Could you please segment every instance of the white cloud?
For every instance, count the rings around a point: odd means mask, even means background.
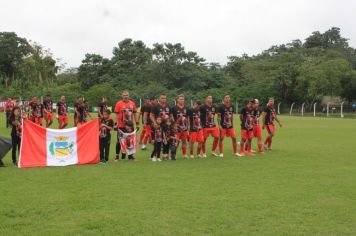
[[[103,1],[95,0],[65,0],[59,1],[37,0],[28,1],[24,0],[14,0],[10,1],[0,0],[0,31],[15,31],[18,35],[35,41],[46,47],[50,48],[56,57],[61,58],[71,66],[78,66],[86,53],[99,53],[106,57],[111,57],[112,48],[120,41],[129,37],[142,40],[149,46],[157,42],[180,42],[189,50],[195,51],[207,61],[225,63],[228,55],[241,55],[242,53],[255,54],[276,44],[287,43],[294,39],[304,39],[314,31],[324,31],[334,26],[340,27],[344,37],[349,38],[351,46],[356,47],[356,29],[353,24],[355,16],[356,2],[345,0],[316,0],[312,1],[304,0],[271,0],[267,1],[259,0],[170,0],[153,0],[149,1],[139,0],[107,0]]]

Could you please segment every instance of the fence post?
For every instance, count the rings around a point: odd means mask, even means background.
[[[291,104],[290,113],[290,117],[292,115],[292,111],[294,104],[294,103]]]
[[[139,108],[140,107],[142,107],[142,102],[141,97],[139,101],[141,102],[139,102],[140,104]]]
[[[280,106],[281,102],[279,102],[278,104],[278,108],[277,111],[279,115],[280,113]]]
[[[304,115],[304,107],[305,103],[303,103],[302,106],[301,113],[303,117]]]
[[[315,102],[313,107],[314,113],[314,118],[316,115],[316,104],[318,103]]]
[[[344,102],[342,102],[341,105],[341,111],[340,109],[341,115],[340,113],[341,118],[344,118],[343,110],[343,106]]]
[[[328,101],[327,106],[327,117],[329,117],[329,107],[330,103]]]

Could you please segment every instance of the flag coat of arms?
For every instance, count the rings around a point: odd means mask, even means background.
[[[125,133],[120,130],[119,129],[120,135],[119,140],[120,142],[122,153],[124,153],[128,155],[132,155],[132,154],[136,153],[137,147],[137,141],[136,134],[137,130],[134,131],[130,133]]]
[[[99,162],[99,119],[95,119],[78,127],[63,129],[50,129],[39,126],[28,120],[24,120],[19,161],[19,168],[47,166],[64,166],[78,164],[94,164]]]

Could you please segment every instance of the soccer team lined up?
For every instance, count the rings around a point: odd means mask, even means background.
[[[207,157],[207,139],[211,136],[213,140],[211,148],[211,155],[224,158],[223,140],[227,137],[231,138],[233,155],[237,157],[248,155],[253,157],[256,152],[251,148],[252,139],[257,138],[257,153],[264,154],[264,150],[271,150],[272,140],[275,133],[275,120],[282,128],[282,123],[278,118],[274,106],[274,99],[270,98],[266,106],[261,110],[258,99],[249,100],[239,112],[241,132],[241,141],[238,143],[234,123],[234,115],[235,111],[228,94],[224,96],[222,104],[217,105],[213,103],[213,97],[209,95],[205,99],[204,104],[196,100],[191,107],[186,106],[184,95],[177,95],[176,104],[170,108],[167,103],[167,96],[163,94],[146,100],[138,113],[135,103],[129,99],[129,93],[126,89],[122,94],[122,99],[115,104],[113,116],[108,108],[108,99],[103,98],[98,107],[98,116],[100,120],[99,140],[100,154],[100,162],[105,163],[109,161],[110,151],[111,131],[116,130],[118,140],[122,133],[129,133],[139,129],[141,120],[143,127],[139,140],[142,150],[146,149],[148,142],[154,146],[149,159],[153,161],[170,160],[176,160],[177,148],[181,146],[182,158]],[[28,112],[17,104],[12,104],[10,99],[6,104],[7,123],[13,127],[11,133],[13,146],[12,159],[16,166],[16,149],[20,148],[22,126],[21,122],[22,118],[26,118],[41,126],[45,120],[46,127],[50,127],[54,119],[53,101],[48,94],[42,104],[35,96],[30,103]],[[88,103],[79,96],[74,106],[74,125],[79,126],[91,119]],[[68,105],[64,96],[60,96],[60,101],[56,104],[56,108],[59,130],[67,127],[69,118]],[[121,159],[126,159],[126,154],[121,151],[121,144],[117,140],[116,145],[115,162],[119,162],[121,153]],[[266,129],[267,137],[262,142],[262,129]],[[134,155],[128,155],[128,160],[135,160]],[[186,154],[189,147],[189,156]],[[194,153],[195,145],[198,144]]]

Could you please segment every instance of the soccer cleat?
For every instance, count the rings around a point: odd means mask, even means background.
[[[222,153],[218,155],[220,156],[219,157],[223,158],[224,156],[224,154]]]
[[[241,152],[240,155],[242,157],[246,156],[245,155],[245,153]]]
[[[212,152],[212,155],[216,157],[218,157],[218,154],[214,152]]]
[[[264,150],[268,150],[268,146],[265,144],[263,145],[264,149]]]
[[[162,160],[160,158],[156,158],[157,160],[157,162],[161,162]]]
[[[264,151],[260,151],[259,150],[258,154],[262,155],[266,153]]]
[[[156,156],[155,158],[154,156],[152,159],[152,162],[156,162],[157,160]]]
[[[251,152],[248,152],[247,155],[250,156],[255,156],[255,154]]]
[[[199,154],[198,157],[201,158],[204,156],[201,154]]]
[[[141,150],[146,150],[147,149],[146,145],[143,144],[141,148]]]
[[[267,150],[272,151],[272,148],[270,147],[267,148],[269,149]]]
[[[201,156],[204,158],[208,157],[207,156],[205,153]]]
[[[114,162],[119,162],[119,158],[115,158]]]
[[[251,150],[252,153],[256,153],[256,151],[252,149]]]
[[[240,154],[236,152],[235,154],[234,152],[235,157],[241,157],[243,155],[240,155]]]
[[[190,155],[190,158],[193,159],[194,159],[194,155]]]
[[[171,158],[172,161],[176,161],[176,158],[174,157]]]

